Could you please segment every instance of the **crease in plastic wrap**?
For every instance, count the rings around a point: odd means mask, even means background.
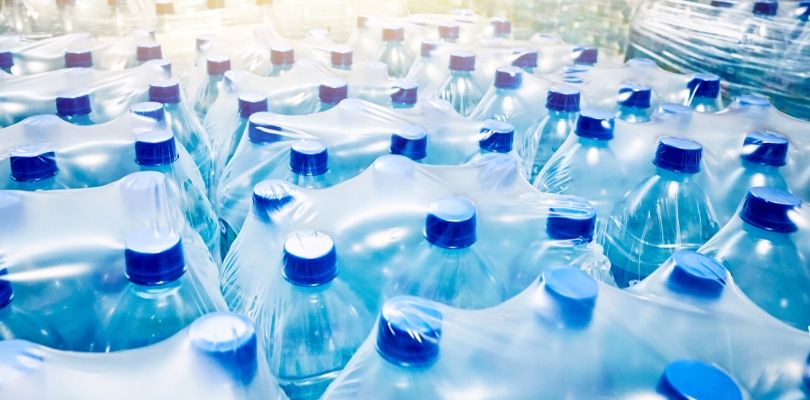
[[[193,290],[210,299],[215,309],[223,310],[225,305],[217,288],[217,268],[201,238],[186,222],[175,195],[169,188],[165,176],[152,170],[130,174],[111,184],[94,188],[29,192],[1,190],[0,265],[4,271],[3,280],[12,291],[11,308],[26,312],[39,321],[39,329],[28,332],[52,332],[49,338],[29,338],[57,348],[75,351],[104,351],[104,343],[129,337],[134,342],[147,340],[158,331],[140,330],[140,324],[149,323],[137,308],[129,310],[127,336],[123,331],[107,332],[106,327],[109,322],[124,315],[109,315],[130,286],[129,253],[131,238],[136,237],[142,243],[149,243],[162,238],[174,238],[180,257],[183,274],[193,282]]]
[[[809,115],[806,98],[807,76],[804,66],[807,62],[807,50],[810,39],[806,26],[807,5],[801,2],[765,2],[762,6],[750,1],[728,1],[708,3],[683,0],[649,0],[640,3],[631,22],[628,53],[632,56],[646,56],[671,70],[709,72],[720,76],[729,83],[724,88],[728,96],[734,97],[744,94],[757,93],[770,97],[778,108],[794,116],[805,118]]]
[[[322,398],[331,400],[376,397],[403,399],[509,398],[520,399],[573,397],[580,398],[673,398],[672,390],[698,398],[720,393],[729,398],[804,398],[809,388],[802,382],[810,343],[810,337],[771,318],[743,296],[728,273],[716,263],[693,253],[685,253],[688,261],[672,261],[629,292],[597,282],[579,270],[563,266],[548,266],[540,279],[517,296],[496,307],[475,311],[463,310],[413,297],[395,297],[384,304],[372,333]],[[712,371],[708,373],[679,373],[683,364],[692,364],[685,371]],[[760,347],[763,342],[780,343],[779,349]]]
[[[186,328],[169,338],[150,347],[109,354],[83,354],[52,349],[21,340],[8,340],[0,343],[0,366],[4,372],[0,382],[0,392],[5,398],[70,399],[138,399],[142,398],[165,399],[215,398],[236,400],[261,399],[287,400],[260,358],[261,347],[258,342],[253,324],[241,316],[224,311],[200,317]]]
[[[142,103],[135,106],[132,111],[106,123],[86,126],[74,125],[50,115],[33,116],[7,128],[0,129],[0,176],[9,177],[0,188],[18,190],[40,190],[90,188],[109,184],[135,172],[142,171],[155,171],[166,174],[168,188],[193,230],[200,235],[215,258],[219,260],[219,238],[218,219],[207,197],[207,191],[202,178],[190,155],[163,124],[137,114],[143,110],[161,110],[159,103]],[[41,176],[40,171],[51,170],[50,176]],[[26,179],[14,178],[22,172]]]
[[[304,116],[286,116],[267,113],[252,114],[253,130],[248,126],[232,158],[225,168],[217,189],[216,203],[225,226],[237,234],[249,208],[253,186],[265,179],[293,179],[290,162],[291,146],[304,140],[325,145],[327,170],[318,177],[317,187],[332,185],[354,177],[364,170],[379,156],[391,153],[393,134],[416,138],[426,132],[426,155],[419,161],[429,164],[457,165],[469,161],[478,153],[480,140],[488,133],[481,133],[481,123],[467,120],[458,114],[445,102],[438,100],[419,102],[412,109],[393,109],[354,99],[347,99],[328,111]],[[308,183],[300,180],[299,185]]]
[[[170,64],[162,60],[148,62],[140,66],[120,71],[105,71],[83,68],[69,68],[34,75],[5,78],[0,89],[0,95],[4,100],[0,109],[0,125],[5,127],[37,114],[57,114],[56,98],[63,95],[86,94],[90,97],[90,119],[96,123],[108,121],[124,113],[135,103],[147,100],[150,83],[165,79],[170,76]]]

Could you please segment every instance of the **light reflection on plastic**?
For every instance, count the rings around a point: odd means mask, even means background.
[[[5,276],[5,279],[12,282],[26,282],[47,281],[56,279],[83,275],[92,271],[94,267],[90,264],[83,264],[71,264],[54,267],[12,273]]]

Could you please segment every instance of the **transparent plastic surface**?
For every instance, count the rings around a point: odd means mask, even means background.
[[[4,256],[4,266],[9,273],[3,277],[13,285],[16,305],[48,323],[65,339],[65,347],[70,350],[87,351],[104,318],[112,308],[126,286],[124,262],[124,240],[131,233],[147,229],[177,232],[182,238],[187,270],[208,288],[215,288],[217,269],[204,243],[186,222],[175,194],[163,175],[153,172],[137,172],[108,185],[95,188],[36,192],[0,191],[2,233],[0,237]]]
[[[0,364],[6,372],[0,383],[0,393],[6,398],[72,399],[103,399],[113,397],[121,399],[185,399],[189,398],[254,399],[258,398],[283,400],[287,398],[260,359],[262,347],[258,342],[253,325],[241,315],[221,312],[209,314],[199,318],[183,330],[161,342],[137,350],[93,355],[55,350],[25,341],[13,340],[0,342]]]

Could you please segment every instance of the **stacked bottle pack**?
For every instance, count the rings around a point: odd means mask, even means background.
[[[326,30],[312,30],[299,39],[282,36],[271,26],[244,25],[239,36],[227,29],[182,43],[143,31],[105,40],[80,32],[38,40],[0,37],[0,68],[0,262],[0,399],[192,398],[199,399],[548,399],[571,398],[720,399],[801,398],[810,397],[810,169],[808,123],[781,113],[765,97],[744,93],[727,102],[721,93],[725,81],[710,73],[672,74],[645,57],[619,62],[599,48],[570,43],[572,36],[540,34],[515,40],[510,20],[461,12],[358,19],[348,41],[335,40]],[[157,32],[183,32],[182,17],[166,18],[173,3],[157,1]],[[248,9],[210,2],[199,18]],[[19,2],[10,1],[0,16],[19,16]]]

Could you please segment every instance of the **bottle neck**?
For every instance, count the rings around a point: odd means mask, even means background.
[[[681,182],[686,182],[691,178],[693,174],[674,171],[662,168],[656,166],[656,174],[662,178],[667,180]]]
[[[579,112],[560,111],[558,110],[548,109],[548,119],[565,120],[575,120]]]
[[[454,70],[450,70],[452,76],[458,78],[467,78],[472,79],[472,71]]]
[[[741,164],[745,170],[751,172],[756,173],[760,173],[768,175],[772,175],[779,174],[779,167],[777,166],[755,163],[745,159],[741,159]]]
[[[636,123],[650,122],[650,114],[649,109],[626,106],[620,106],[618,114],[619,119],[627,122]]]
[[[777,242],[790,241],[790,233],[777,232],[766,230],[750,224],[748,222],[742,221],[742,230],[746,233],[752,238],[762,240],[766,240],[772,242]]]
[[[405,103],[396,102],[392,102],[392,108],[397,109],[411,109],[415,107],[415,104]]]
[[[610,140],[604,140],[582,137],[577,135],[577,139],[578,143],[584,147],[601,148],[608,148],[609,146]]]

